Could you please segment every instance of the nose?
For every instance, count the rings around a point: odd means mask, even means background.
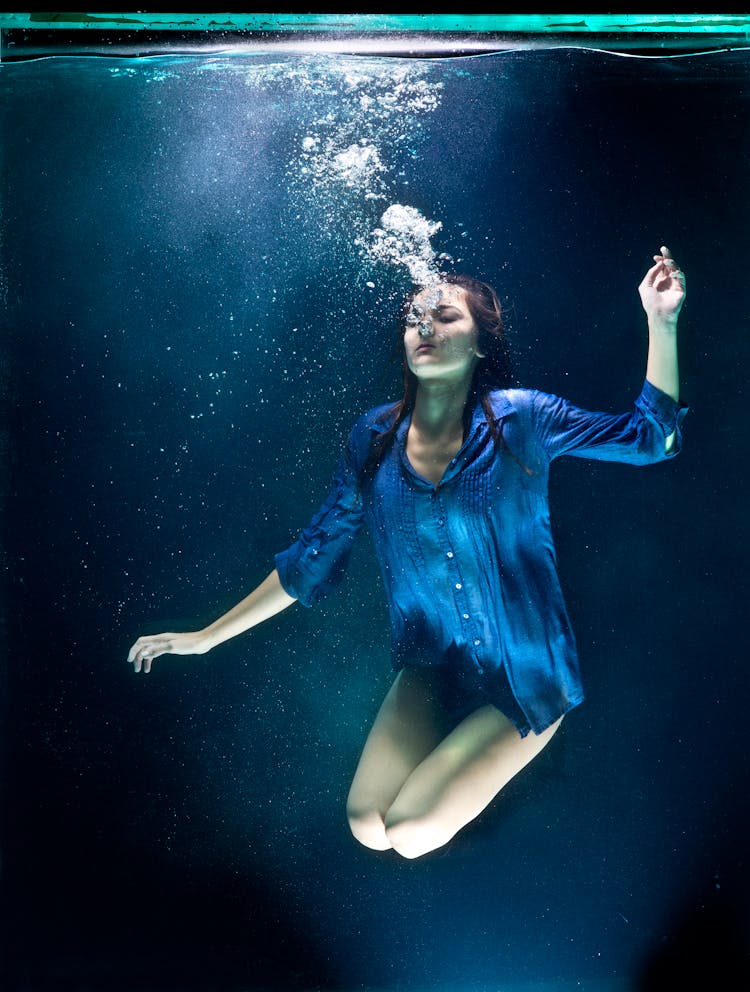
[[[432,322],[428,317],[428,319],[420,321],[418,325],[418,333],[421,338],[426,338],[431,337],[434,333]]]

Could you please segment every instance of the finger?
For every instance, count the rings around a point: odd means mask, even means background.
[[[679,270],[679,268],[673,257],[671,252],[666,246],[662,246],[660,250],[665,264],[670,270],[674,271]]]
[[[649,281],[649,285],[659,289],[669,285],[672,279],[676,278],[684,280],[684,274],[672,257],[653,256],[659,259],[655,266],[648,272]]]
[[[134,665],[134,669],[137,674],[143,670],[147,672],[150,670],[151,661],[156,654],[156,650],[152,642],[148,639],[143,637],[138,639],[130,650],[128,657],[128,661]]]
[[[677,277],[684,278],[684,272],[679,267],[675,261],[671,259],[668,259],[663,262],[661,269],[661,273],[664,278],[668,280]]]
[[[664,270],[664,261],[661,256],[654,256],[655,264],[648,270],[644,279],[644,283],[649,286],[653,286],[655,281]]]
[[[156,639],[152,636],[146,635],[138,638],[131,647],[128,656],[128,662],[133,663],[136,659],[140,660],[146,651],[147,651],[156,643]]]
[[[136,673],[142,671],[147,674],[150,672],[153,659],[157,654],[151,649],[145,647],[141,649],[136,657],[135,666]]]
[[[660,258],[658,262],[656,263],[655,268],[658,272],[665,273],[669,273],[672,271],[671,267],[670,260],[666,259]]]

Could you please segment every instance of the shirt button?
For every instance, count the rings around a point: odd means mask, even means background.
[[[478,639],[474,639],[474,644],[475,646],[479,646],[481,644],[481,640],[477,638]]]
[[[468,613],[464,613],[463,615],[462,613],[463,618],[466,620],[470,619],[470,615]]]
[[[462,589],[462,585],[461,583],[457,583],[456,582],[455,587],[457,590],[461,590]]]
[[[448,551],[446,557],[447,555],[447,558],[451,559],[454,557],[454,553],[452,551]]]

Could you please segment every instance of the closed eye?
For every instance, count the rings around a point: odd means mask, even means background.
[[[445,323],[454,321],[460,319],[462,315],[459,311],[452,307],[441,307],[433,311],[433,318]]]

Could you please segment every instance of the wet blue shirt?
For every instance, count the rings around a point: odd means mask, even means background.
[[[359,479],[374,433],[388,429],[387,406],[370,409],[355,424],[328,497],[294,544],[275,558],[282,585],[288,593],[308,607],[341,581],[356,534],[367,523],[389,600],[393,667],[436,665],[458,656],[485,679],[502,670],[531,729],[538,734],[583,699],[576,647],[557,572],[548,505],[548,466],[555,457],[567,455],[644,465],[675,456],[681,447],[681,426],[686,410],[646,380],[631,412],[620,414],[586,411],[557,396],[530,389],[497,390],[491,394],[492,408],[502,431],[503,444],[494,442],[481,405],[477,402],[464,443],[437,486],[415,472],[405,453],[409,417],[400,426],[373,479],[362,486]],[[665,439],[676,433],[668,455],[665,451]]]

